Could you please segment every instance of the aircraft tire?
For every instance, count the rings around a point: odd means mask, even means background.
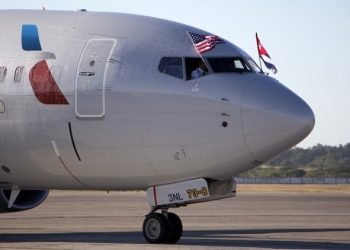
[[[178,215],[169,212],[167,216],[168,228],[168,234],[165,240],[165,243],[175,244],[181,237],[182,236],[183,228],[181,220]]]
[[[150,243],[164,243],[168,235],[169,229],[169,224],[166,218],[162,215],[158,213],[150,213],[152,214],[147,215],[143,223],[143,234],[146,241]]]

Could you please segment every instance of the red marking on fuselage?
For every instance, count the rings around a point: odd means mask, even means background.
[[[29,77],[30,82],[34,91],[36,97],[41,103],[46,104],[52,104],[65,105],[69,104],[66,98],[61,91],[58,86],[48,67],[46,60],[43,60],[34,65],[30,72]]]

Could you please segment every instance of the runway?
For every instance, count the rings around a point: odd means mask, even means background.
[[[181,217],[184,228],[183,238],[175,245],[150,245],[144,242],[141,230],[144,215],[148,210],[144,192],[82,192],[54,191],[41,206],[26,212],[7,214],[0,214],[0,249],[142,249],[350,249],[350,195],[346,193],[310,193],[288,192],[239,192],[237,197],[224,200],[192,205],[186,207],[170,210],[175,212]]]

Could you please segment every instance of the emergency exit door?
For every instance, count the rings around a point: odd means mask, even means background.
[[[75,111],[77,116],[83,118],[100,118],[105,116],[105,102],[106,78],[111,67],[111,57],[116,45],[116,39],[92,39],[87,42],[80,59],[76,78],[75,95]]]

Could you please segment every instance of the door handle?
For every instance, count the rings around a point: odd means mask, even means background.
[[[80,71],[79,76],[94,76],[95,74],[95,72],[81,72]]]

